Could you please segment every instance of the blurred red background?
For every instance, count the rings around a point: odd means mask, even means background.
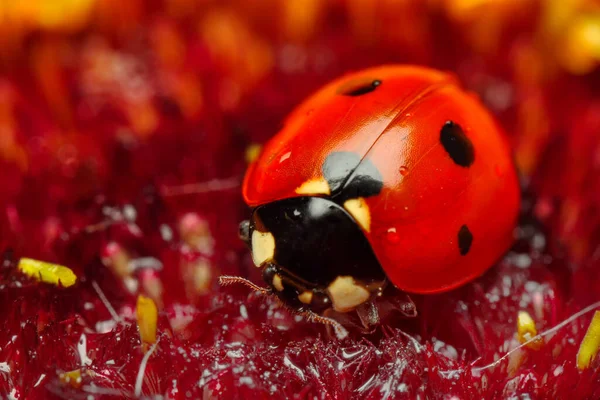
[[[0,2],[0,248],[5,262],[0,270],[0,315],[5,326],[0,331],[0,394],[17,398],[114,398],[162,395],[168,398],[237,398],[241,397],[324,398],[594,398],[600,396],[596,365],[579,369],[575,358],[592,316],[590,312],[545,337],[542,344],[520,348],[492,367],[480,369],[523,343],[523,329],[540,333],[599,299],[600,211],[600,3],[592,0],[262,0],[78,0]],[[277,131],[285,115],[308,94],[344,72],[386,63],[422,64],[454,72],[493,112],[509,134],[526,193],[516,245],[498,266],[475,282],[453,293],[416,299],[421,314],[416,320],[393,320],[372,336],[339,342],[328,337],[323,328],[297,319],[271,301],[258,298],[242,288],[222,290],[215,284],[218,274],[253,274],[247,251],[237,238],[237,224],[247,212],[239,194],[239,182],[252,152]],[[78,276],[78,284],[67,289],[28,280],[15,266],[23,256],[68,266]],[[151,297],[158,306],[158,342],[140,343],[138,293]]]

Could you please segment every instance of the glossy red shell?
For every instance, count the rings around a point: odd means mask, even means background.
[[[366,198],[371,217],[370,230],[364,232],[384,270],[394,285],[403,290],[418,293],[439,292],[453,288],[480,275],[500,258],[511,245],[520,202],[519,186],[509,147],[500,128],[475,95],[464,91],[452,76],[432,69],[410,66],[383,66],[346,75],[327,85],[305,101],[288,117],[282,130],[265,145],[261,154],[248,170],[243,187],[244,200],[252,207],[285,198],[297,197],[296,189],[306,181],[323,177],[321,168],[326,157],[334,151],[351,151],[374,163],[383,176],[384,186],[378,195]],[[468,167],[456,165],[440,141],[440,130],[448,120],[459,124],[474,147],[474,162]],[[344,96],[344,90],[379,79],[382,83],[373,92],[359,96]],[[473,237],[469,252],[463,256],[459,250],[458,233],[463,224],[467,226]]]

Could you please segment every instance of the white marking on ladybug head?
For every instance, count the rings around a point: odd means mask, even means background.
[[[254,264],[259,267],[265,262],[273,260],[275,251],[275,240],[273,236],[270,232],[261,232],[257,230],[253,230],[251,238],[251,242],[252,256]]]
[[[329,185],[325,179],[321,177],[321,178],[312,179],[305,182],[297,188],[296,188],[295,192],[298,194],[311,195],[330,195],[331,191]]]
[[[299,295],[298,296],[299,301],[305,304],[310,304],[312,301],[313,296],[313,292],[309,291],[305,291]]]
[[[370,297],[370,292],[362,286],[356,283],[353,277],[349,276],[339,276],[328,286],[327,291],[333,305],[333,310],[340,312],[346,312],[351,311],[359,305],[367,301]]]
[[[276,274],[273,276],[272,283],[273,287],[278,291],[283,291],[284,289],[283,283],[281,278],[280,275]]]
[[[350,213],[356,221],[366,232],[370,232],[370,228],[371,218],[369,207],[364,198],[359,197],[357,198],[348,200],[344,202],[344,207],[348,213]]]

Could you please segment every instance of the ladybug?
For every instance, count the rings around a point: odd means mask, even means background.
[[[240,235],[249,245],[254,263],[261,271],[269,293],[276,294],[283,303],[300,312],[321,315],[328,309],[343,314],[370,305],[390,286],[408,293],[426,294],[449,291],[479,276],[496,262],[512,244],[520,201],[519,185],[509,146],[499,126],[476,97],[461,88],[454,76],[432,69],[414,66],[382,66],[346,75],[328,84],[305,101],[291,113],[280,132],[269,141],[247,171],[243,185],[243,197],[252,210],[251,219],[240,224]]]

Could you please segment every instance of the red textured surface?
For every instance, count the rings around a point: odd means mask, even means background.
[[[521,348],[491,367],[485,367],[519,345],[515,323],[519,310],[528,311],[541,333],[600,298],[598,259],[600,240],[600,97],[600,75],[597,69],[581,76],[571,75],[552,62],[553,43],[536,30],[540,5],[531,1],[515,12],[489,14],[501,32],[483,46],[474,44],[475,25],[419,0],[397,7],[381,2],[372,9],[358,1],[336,1],[321,9],[320,21],[300,25],[280,16],[282,2],[248,5],[241,0],[221,6],[205,1],[180,14],[157,0],[146,7],[134,0],[127,8],[108,1],[83,28],[70,33],[37,32],[24,36],[18,46],[3,40],[0,100],[0,250],[4,256],[0,274],[0,395],[16,398],[134,398],[143,354],[134,315],[136,292],[127,292],[122,277],[138,279],[142,293],[162,283],[158,344],[148,360],[140,393],[149,398],[157,393],[171,399],[206,398],[417,398],[463,399],[478,398],[599,398],[600,386],[596,365],[582,372],[576,368],[576,354],[592,314],[583,315],[547,337],[540,350]],[[479,93],[510,134],[526,191],[517,243],[505,259],[478,280],[448,294],[415,298],[420,315],[414,319],[390,318],[379,331],[364,337],[354,334],[342,343],[329,337],[323,327],[299,320],[272,301],[256,296],[243,287],[219,289],[216,284],[218,274],[246,275],[258,281],[246,248],[237,240],[237,224],[247,213],[233,180],[240,180],[245,168],[244,152],[249,143],[262,142],[275,133],[287,112],[311,91],[345,71],[388,62],[420,63],[455,71],[467,87]],[[74,270],[80,281],[66,290],[28,280],[15,269],[20,256],[61,263]],[[130,276],[117,274],[119,263],[145,258],[163,269]],[[79,388],[59,380],[59,373],[81,368],[83,381]],[[173,187],[213,181],[227,189],[206,191],[206,185],[177,194]],[[100,288],[119,318],[116,323],[95,288]],[[190,285],[192,275],[202,270],[206,287]],[[167,2],[185,7],[190,1]],[[379,21],[371,25],[370,9]]]

